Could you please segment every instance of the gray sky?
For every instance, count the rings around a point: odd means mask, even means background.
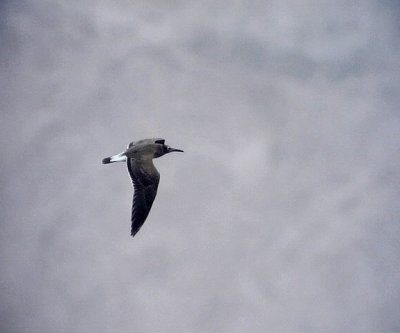
[[[400,192],[400,83],[399,4],[395,1],[205,1],[39,0],[31,1],[3,1],[0,5],[1,200],[0,205],[0,320],[2,332],[159,332],[400,331]],[[128,142],[148,137],[164,137],[169,145],[186,150],[184,154],[168,155],[155,161],[162,176],[157,198],[146,223],[134,239],[129,236],[132,187],[124,164],[102,165],[101,158],[122,151]]]

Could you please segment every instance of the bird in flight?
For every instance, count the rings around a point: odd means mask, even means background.
[[[130,143],[125,151],[119,154],[104,158],[102,161],[103,165],[116,162],[126,162],[127,166],[132,182],[134,188],[134,192],[131,217],[131,235],[135,236],[144,223],[149,213],[157,193],[157,190],[160,178],[160,174],[155,167],[152,160],[171,152],[183,152],[183,150],[173,148],[165,144],[165,140],[161,138],[156,138],[152,139],[146,139]]]

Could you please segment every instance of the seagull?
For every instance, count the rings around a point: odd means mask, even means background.
[[[127,166],[132,182],[134,188],[134,192],[131,217],[131,237],[135,236],[144,223],[149,213],[157,193],[157,190],[160,178],[160,174],[155,167],[152,160],[171,152],[183,152],[183,150],[173,148],[165,144],[165,139],[159,138],[151,138],[129,143],[127,149],[123,152],[103,159],[101,163],[106,164],[117,162],[127,162]]]

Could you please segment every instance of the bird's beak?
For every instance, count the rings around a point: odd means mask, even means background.
[[[170,147],[168,147],[168,153],[173,152],[185,152],[182,150]]]

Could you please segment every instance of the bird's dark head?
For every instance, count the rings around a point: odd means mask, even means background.
[[[154,155],[155,158],[162,156],[168,153],[175,152],[183,152],[183,150],[178,149],[170,147],[170,146],[165,144],[165,140],[161,139],[160,140],[156,140],[155,143],[156,144],[159,146],[156,153]]]

